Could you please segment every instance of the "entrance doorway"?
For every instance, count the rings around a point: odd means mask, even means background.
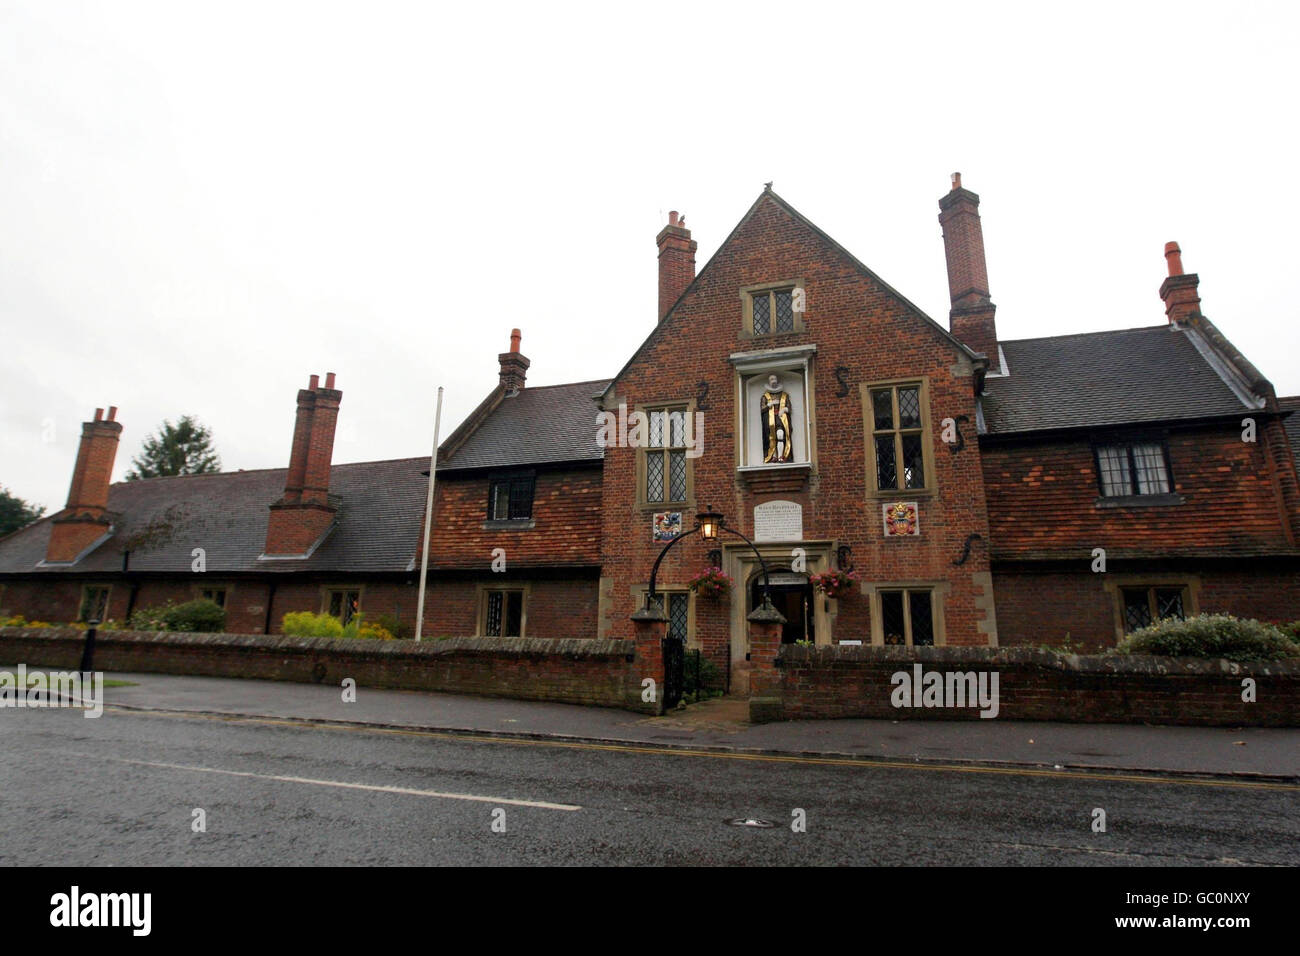
[[[782,644],[791,644],[802,640],[815,641],[815,609],[813,588],[806,575],[785,570],[769,572],[769,590],[772,604],[786,619],[782,629]],[[760,570],[751,583],[748,610],[752,611],[762,605],[764,576]]]

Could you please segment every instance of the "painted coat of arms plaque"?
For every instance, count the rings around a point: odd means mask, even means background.
[[[919,514],[917,502],[893,502],[882,505],[882,511],[885,537],[904,536],[919,536]]]
[[[673,540],[682,533],[682,512],[656,512],[653,517],[653,540],[657,542],[665,542]]]

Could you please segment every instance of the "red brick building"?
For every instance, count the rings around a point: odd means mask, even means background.
[[[713,542],[687,536],[664,555],[656,578],[673,631],[719,666],[734,692],[748,689],[746,615],[767,591],[786,619],[783,640],[887,644],[1075,644],[1100,648],[1156,616],[1219,610],[1272,620],[1299,618],[1300,429],[1289,422],[1300,399],[1278,398],[1269,382],[1200,311],[1196,275],[1184,274],[1177,245],[1166,247],[1165,322],[1123,330],[1014,341],[998,340],[976,197],[957,177],[940,205],[952,307],[947,327],[934,321],[768,188],[697,275],[694,239],[675,212],[659,235],[659,321],[612,379],[530,388],[517,329],[493,390],[441,446],[424,633],[544,637],[629,636],[629,616],[644,603],[653,564],[674,535],[692,530],[697,512],[717,511],[732,532]],[[210,593],[226,603],[229,630],[272,631],[287,610],[393,615],[413,626],[428,459],[332,465],[332,442],[343,393],[315,379],[299,394],[288,469],[108,484],[120,426],[112,413],[86,425],[66,509],[0,541],[0,611],[56,621],[92,614],[122,619],[135,607]],[[691,578],[714,565],[735,582],[729,593],[714,598],[690,590]],[[816,589],[812,575],[851,568],[858,580],[836,598]]]

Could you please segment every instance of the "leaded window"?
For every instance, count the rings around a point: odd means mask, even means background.
[[[532,517],[535,479],[530,475],[502,476],[490,481],[488,511],[488,520],[511,520],[528,519]]]
[[[1178,586],[1121,588],[1126,632],[1130,632],[1147,626],[1162,619],[1171,618],[1184,621],[1186,614],[1184,588]]]
[[[775,290],[767,290],[751,294],[753,323],[753,331],[755,335],[792,332],[796,330],[793,288]]]
[[[754,295],[753,306],[754,334],[768,334],[771,330],[771,307],[769,294]]]
[[[879,594],[883,641],[885,645],[908,646],[932,646],[935,642],[933,606],[933,592],[929,589],[900,589],[896,590],[882,590]]]
[[[775,305],[775,332],[794,332],[794,317],[792,301],[793,290],[781,290],[773,293]]]
[[[354,589],[333,589],[328,591],[328,611],[329,615],[339,619],[344,626],[348,625],[359,611],[360,590]]]
[[[656,591],[656,605],[665,611],[668,619],[667,636],[685,642],[688,637],[689,611],[689,594],[685,592],[670,592]]]
[[[645,473],[646,479],[645,500],[652,503],[685,502],[687,495],[686,408],[660,408],[647,411],[648,435]]]
[[[83,590],[82,601],[79,613],[79,620],[85,622],[93,620],[102,622],[105,618],[107,611],[109,588],[105,586],[85,586]]]
[[[516,590],[492,590],[485,592],[484,627],[484,635],[514,637],[522,636],[523,592]]]
[[[874,451],[877,491],[926,488],[925,443],[925,425],[922,412],[920,384],[883,387],[871,390],[872,443]]]
[[[1166,494],[1172,490],[1164,444],[1159,442],[1136,442],[1131,443],[1099,445],[1096,450],[1097,466],[1102,495],[1108,497]]]

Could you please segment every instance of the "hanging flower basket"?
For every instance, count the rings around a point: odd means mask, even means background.
[[[716,598],[728,593],[735,582],[718,567],[707,567],[689,581],[689,588],[703,596]]]
[[[823,573],[810,575],[809,580],[818,591],[831,598],[837,598],[851,592],[852,587],[859,579],[855,571],[844,571],[833,568]]]

